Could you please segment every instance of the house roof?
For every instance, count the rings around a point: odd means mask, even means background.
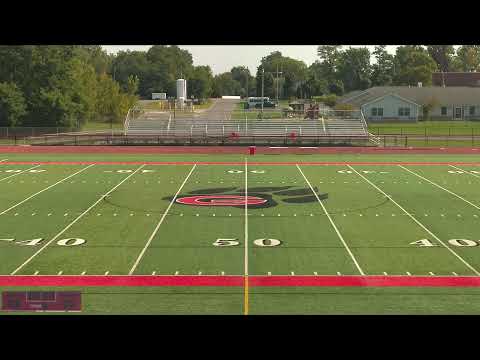
[[[433,98],[439,104],[446,105],[453,104],[457,105],[480,104],[480,88],[468,87],[419,87],[397,86],[389,87],[373,87],[360,93],[356,92],[348,94],[342,97],[338,102],[351,104],[355,106],[360,106],[389,94],[395,94],[405,99],[421,105],[430,102]]]
[[[362,104],[363,105],[374,103],[388,96],[392,96],[397,98],[401,100],[418,106],[419,105],[421,105],[413,101],[402,97],[394,93],[390,93],[382,96],[366,103]]]
[[[432,74],[432,81],[435,86],[480,86],[480,72],[437,72]]]

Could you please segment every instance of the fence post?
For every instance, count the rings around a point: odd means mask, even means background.
[[[408,137],[406,134],[405,139],[405,147],[408,147]]]

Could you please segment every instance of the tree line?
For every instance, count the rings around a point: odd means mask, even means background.
[[[36,126],[79,127],[90,121],[122,121],[129,108],[136,102],[139,82],[135,76],[130,76],[126,81],[126,85],[122,89],[120,84],[112,79],[111,72],[112,58],[100,46],[60,45],[52,46],[48,45],[34,46],[0,46],[0,126]]]
[[[187,51],[175,46],[154,45],[147,51],[121,51],[110,56],[99,46],[69,45],[0,46],[0,126],[56,126],[79,127],[91,121],[106,121],[121,122],[130,108],[141,98],[150,99],[153,92],[165,92],[170,96],[176,96],[176,78],[186,78],[188,95],[200,99],[225,95],[260,96],[263,90],[265,96],[282,99],[342,96],[346,92],[366,89],[372,86],[409,85],[416,86],[419,81],[427,86],[431,84],[432,73],[436,71],[480,71],[480,45],[464,45],[456,49],[451,45],[406,45],[397,47],[395,54],[387,53],[385,45],[375,46],[373,53],[366,47],[344,48],[340,45],[320,45],[317,50],[318,60],[309,66],[302,61],[284,56],[278,50],[262,58],[255,74],[251,74],[246,66],[237,66],[226,72],[213,76],[210,66],[194,66],[192,55]]]

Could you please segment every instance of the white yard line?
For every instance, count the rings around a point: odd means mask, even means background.
[[[351,258],[361,275],[365,275],[363,271],[357,261],[344,239],[331,217],[323,203],[320,199],[317,194],[314,190],[311,184],[302,171],[298,164],[296,164],[296,166],[299,171],[310,188],[317,200],[321,206],[324,212],[338,236]]]
[[[5,178],[1,178],[0,181],[0,182],[6,180],[15,176],[17,176],[23,174],[28,171],[38,167],[41,166],[40,164],[38,165],[36,165],[32,167],[22,171],[6,177]]]
[[[38,195],[65,181],[74,176],[84,171],[93,166],[95,165],[93,164],[90,165],[84,168],[53,184],[42,190],[41,190],[9,208],[0,213],[0,215],[2,215],[15,208],[29,200]]]
[[[10,275],[14,275],[32,260],[37,256],[48,246],[57,239],[71,227],[77,222],[86,214],[106,197],[114,191],[121,185],[145,166],[145,164],[143,164],[132,173],[126,177],[105,194],[103,195],[92,205],[77,217],[69,224],[49,241],[36,252],[22,264],[13,271]],[[84,170],[89,167],[82,169]]]
[[[460,170],[466,172],[468,174],[477,178],[480,178],[480,176],[476,174],[470,172],[461,168],[457,167],[453,165],[449,165],[449,166],[458,170]]]
[[[426,181],[440,189],[445,191],[465,202],[474,207],[478,210],[480,210],[480,207],[459,195],[443,187],[432,181],[401,165],[397,165],[406,171]]]
[[[0,159],[0,163],[3,162],[7,161],[9,159],[2,159],[1,161]]]
[[[151,235],[148,240],[131,269],[129,272],[129,275],[132,275],[135,270],[143,257],[146,251],[159,229],[167,215],[170,209],[175,202],[178,195],[181,191],[184,186],[195,169],[198,164],[194,164],[194,165],[186,177],[176,193],[170,203]]]
[[[248,166],[247,159],[245,159],[245,211],[244,232],[245,243],[244,248],[244,276],[248,276],[249,272],[248,265],[248,211],[248,200],[247,202],[248,196]]]
[[[369,184],[395,204],[399,208],[408,216],[418,225],[434,238],[443,246],[448,250],[455,256],[465,265],[477,275],[480,275],[480,273],[471,265],[453,250],[447,245],[437,236],[431,231],[427,228],[411,214],[406,210],[399,204],[389,195],[388,195],[382,190],[361,174],[351,166],[347,165],[348,167]]]

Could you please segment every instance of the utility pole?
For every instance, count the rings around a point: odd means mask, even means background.
[[[264,72],[264,67],[262,67],[262,84],[261,105],[261,118],[263,119],[264,100],[264,76],[265,70]]]

